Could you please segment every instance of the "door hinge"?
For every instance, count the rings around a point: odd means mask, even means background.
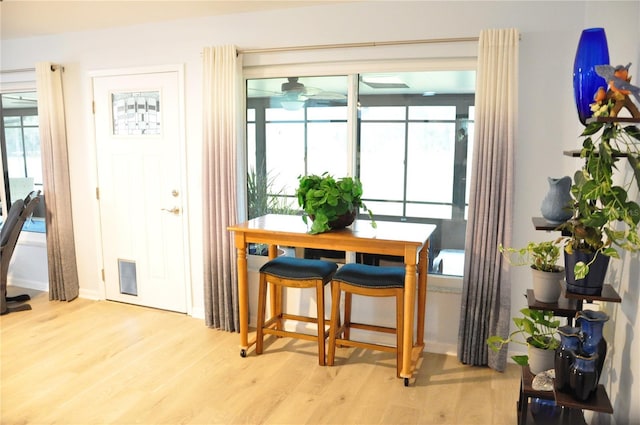
[[[99,200],[100,200],[99,188],[97,186],[96,188],[96,199]]]
[[[95,116],[95,101],[92,101],[92,112]]]
[[[101,271],[102,281],[105,282],[105,273],[104,269],[101,269]]]

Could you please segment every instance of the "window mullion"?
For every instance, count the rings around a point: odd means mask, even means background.
[[[403,172],[404,174],[403,178],[404,184],[403,191],[402,214],[402,218],[406,220],[407,214],[407,197],[408,175],[408,155],[409,145],[408,147],[409,139],[409,121],[408,106],[405,106],[404,137],[404,168]]]

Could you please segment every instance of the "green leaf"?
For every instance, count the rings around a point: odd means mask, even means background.
[[[592,135],[596,133],[603,127],[604,123],[598,122],[592,122],[587,125],[581,135],[582,136],[588,136]]]
[[[618,259],[620,258],[619,254],[616,249],[612,248],[613,247],[610,247],[603,249],[601,253],[604,255],[609,256],[609,257]]]
[[[574,270],[575,278],[578,279],[583,279],[585,278],[589,271],[589,266],[583,262],[577,262],[575,265]]]
[[[638,188],[640,189],[640,159],[637,155],[629,154],[628,156],[628,160],[632,167],[634,172],[634,175],[637,187]]]
[[[623,128],[623,129],[629,136],[634,138],[638,140],[640,140],[640,129],[638,129],[638,127],[631,125],[628,126]]]
[[[518,356],[513,356],[511,357],[514,362],[521,366],[527,366],[528,364],[528,356],[526,355],[516,355]]]

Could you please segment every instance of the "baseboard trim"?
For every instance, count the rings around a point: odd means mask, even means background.
[[[33,280],[17,279],[13,279],[9,276],[7,284],[8,287],[17,287],[34,290],[48,292],[48,282],[37,281]]]
[[[103,298],[98,290],[89,290],[85,288],[80,288],[79,291],[79,298],[94,300],[102,300],[105,298]]]
[[[192,306],[191,314],[189,315],[194,318],[203,320],[205,319],[205,315],[204,308],[199,306],[198,307],[194,306]]]

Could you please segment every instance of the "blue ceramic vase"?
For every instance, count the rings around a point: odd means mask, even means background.
[[[547,177],[549,189],[541,205],[541,212],[546,221],[553,224],[560,224],[572,217],[573,213],[572,205],[573,201],[570,193],[572,182],[571,177],[565,176],[561,178],[555,178]]]
[[[598,355],[595,353],[592,355],[582,355],[578,354],[575,356],[573,365],[571,366],[569,378],[573,397],[579,401],[586,401],[595,390],[596,390],[599,376],[596,367]]]
[[[609,64],[609,54],[607,41],[605,32],[603,28],[590,28],[583,30],[578,44],[574,63],[573,78],[574,95],[579,118],[582,124],[586,126],[586,120],[592,116],[590,105],[597,90],[601,86],[606,89],[607,85],[606,81],[596,73],[595,66]]]
[[[581,310],[576,315],[576,321],[581,330],[582,337],[581,352],[590,356],[595,354],[599,357],[596,363],[596,369],[599,377],[602,370],[607,350],[607,343],[603,336],[603,329],[605,322],[609,321],[609,316],[605,313],[600,311],[586,310]]]
[[[560,336],[560,345],[556,350],[554,363],[555,375],[554,385],[556,390],[566,392],[570,392],[571,389],[569,380],[571,367],[573,364],[576,353],[579,352],[581,340],[580,328],[566,325],[558,327],[558,332]]]

